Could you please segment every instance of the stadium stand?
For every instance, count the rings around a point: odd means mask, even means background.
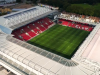
[[[58,17],[61,19],[71,20],[80,22],[84,23],[93,24],[91,25],[99,24],[100,22],[100,18],[98,17],[94,17],[82,15],[80,15],[73,13],[62,12]]]
[[[88,24],[81,23],[73,21],[61,19],[59,19],[59,23],[66,26],[76,28],[81,29],[87,31],[92,31],[93,29],[93,27],[88,25]]]
[[[34,37],[40,33],[41,33],[47,29],[50,27],[48,26],[50,26],[55,23],[53,22],[48,18],[47,17],[42,19],[41,19],[31,23],[27,25],[13,31],[12,34],[13,34],[15,38],[22,40],[27,41]]]

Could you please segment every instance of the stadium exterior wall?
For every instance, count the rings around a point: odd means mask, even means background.
[[[1,25],[0,24],[0,28],[4,33],[8,34],[11,34],[12,30]]]

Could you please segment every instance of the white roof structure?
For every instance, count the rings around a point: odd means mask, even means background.
[[[17,69],[18,70],[16,74],[20,73],[19,71],[21,71],[21,73],[20,75],[24,75],[28,74],[33,75],[95,75],[95,70],[94,72],[93,68],[90,68],[82,64],[77,63],[71,60],[69,60],[65,58],[61,57],[57,55],[44,50],[35,46],[31,45],[27,43],[14,38],[12,36],[9,35],[5,36],[5,38],[2,38],[2,40],[0,40],[0,53],[1,59],[4,65],[4,61],[11,64],[9,65],[13,65],[15,71],[16,67]],[[14,71],[10,69],[13,73]],[[0,38],[2,37],[1,35]],[[2,64],[1,62],[0,64]]]
[[[100,48],[100,42],[99,44],[100,40],[99,38],[100,36],[100,24],[96,24],[96,26],[90,34],[85,40],[79,48],[72,59],[72,60],[76,61],[80,63],[82,63],[88,66],[89,67],[94,68],[94,71],[96,71],[96,75],[99,75],[100,73],[100,57],[99,59],[100,55],[100,50],[99,52]]]
[[[0,16],[0,21],[1,21],[0,25],[2,25],[11,29],[15,29],[22,26],[27,24],[33,21],[37,20],[46,16],[54,12],[56,12],[56,10],[52,10],[44,7],[36,6],[34,7],[20,11],[10,14],[2,16],[1,18]]]
[[[90,59],[100,62],[100,58],[97,57],[100,57],[100,28],[97,33],[96,33],[94,37],[88,46],[84,51],[82,55],[84,57],[88,57],[86,58]]]

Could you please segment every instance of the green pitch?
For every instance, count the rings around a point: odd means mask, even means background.
[[[52,27],[39,35],[32,39],[27,42],[31,44],[32,44],[44,49],[54,53],[70,59],[76,51],[80,45],[88,35],[90,32],[85,31],[78,29],[73,28],[60,25],[56,25]]]

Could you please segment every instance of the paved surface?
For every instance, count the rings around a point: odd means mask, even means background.
[[[7,72],[7,71],[4,67],[0,66],[0,75],[16,75],[11,72]]]

